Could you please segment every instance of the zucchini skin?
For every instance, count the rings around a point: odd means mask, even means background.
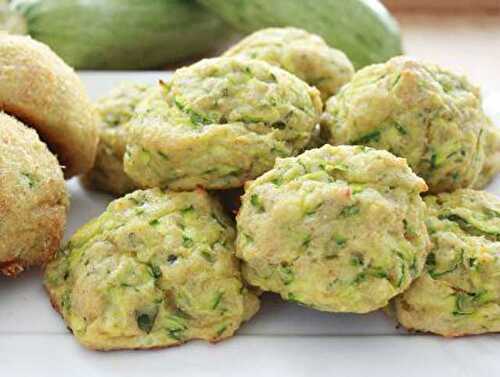
[[[205,6],[219,15],[232,26],[240,31],[249,33],[262,28],[290,26],[298,27],[319,35],[330,45],[345,52],[357,69],[371,64],[383,62],[394,56],[402,54],[401,38],[398,24],[381,3],[376,0],[228,0],[198,0]]]
[[[155,68],[206,53],[213,49],[229,34],[227,25],[216,16],[199,5],[193,0],[15,0],[11,6],[25,19],[28,33],[34,38],[48,45],[71,66],[80,69],[142,69]]]

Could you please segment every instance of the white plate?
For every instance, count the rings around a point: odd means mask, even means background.
[[[452,340],[428,335],[411,335],[395,328],[395,323],[380,312],[364,315],[343,315],[323,313],[281,301],[274,295],[264,296],[262,308],[258,315],[242,328],[235,337],[215,345],[197,341],[169,349],[150,351],[125,351],[105,353],[89,351],[78,345],[60,318],[51,307],[41,285],[40,272],[33,270],[13,280],[0,277],[0,376],[74,376],[90,377],[97,376],[200,376],[337,376],[341,377],[358,376],[423,376],[427,377],[468,376],[500,376],[500,337],[494,335],[470,337]],[[70,216],[66,237],[70,236],[77,228],[103,211],[111,196],[84,191],[74,178],[68,184],[72,196]],[[121,81],[153,82],[169,75],[165,72],[129,73],[86,72],[81,74],[92,97],[97,98]],[[500,122],[500,98],[490,95],[485,102],[490,114]],[[500,194],[500,179],[488,189]]]

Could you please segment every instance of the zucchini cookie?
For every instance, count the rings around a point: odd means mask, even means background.
[[[294,301],[324,311],[365,313],[385,306],[391,298],[404,291],[421,272],[430,244],[424,221],[424,203],[419,195],[427,189],[425,182],[414,174],[404,160],[389,153],[362,146],[326,146],[308,151],[295,158],[279,159],[273,169],[246,186],[241,208],[237,217],[238,236],[236,245],[237,255],[243,262],[242,267],[243,275],[249,283],[263,290],[279,293],[285,300]]]
[[[126,125],[132,117],[139,102],[143,100],[150,85],[131,83],[119,85],[108,96],[104,97],[97,101],[96,107],[100,120],[100,136],[95,163],[93,167],[82,179],[83,184],[88,188],[102,191],[110,193],[116,196],[121,196],[135,190],[137,187],[129,177],[125,174],[123,166],[123,158],[126,147]]]
[[[354,66],[343,52],[331,47],[319,36],[297,28],[287,27],[285,28],[269,28],[258,31],[245,38],[226,52],[224,56],[237,56],[249,59],[262,60],[279,67],[295,75],[320,91],[322,99],[325,101],[336,93],[345,84],[350,81],[354,73]]]
[[[241,187],[245,181],[255,178],[273,167],[276,158],[297,155],[310,141],[314,128],[319,119],[322,106],[318,91],[284,70],[260,61],[235,58],[215,58],[201,61],[191,66],[177,70],[169,82],[161,84],[156,93],[140,104],[135,117],[129,122],[127,146],[124,159],[125,171],[140,187],[168,187],[175,190],[189,190],[199,186],[209,189],[223,189]]]
[[[483,165],[484,155],[482,134],[486,124],[486,117],[483,111],[479,90],[465,79],[434,65],[419,62],[407,57],[397,57],[384,64],[370,66],[357,72],[351,82],[342,88],[338,95],[329,99],[321,122],[325,137],[332,144],[359,144],[387,150],[400,157],[406,158],[413,171],[427,182],[430,192],[435,193],[469,187],[474,183]]]
[[[84,173],[93,166],[98,140],[98,121],[93,107],[77,74],[56,55],[49,47],[26,36],[15,36],[0,32],[0,109],[14,116],[25,124],[35,129],[52,152],[56,154],[67,178]]]
[[[427,226],[433,245],[427,259],[423,274],[413,283],[409,289],[393,301],[391,309],[399,322],[408,329],[434,333],[446,336],[457,336],[500,331],[500,201],[493,195],[485,192],[463,189],[452,193],[426,197],[428,212]]]
[[[8,276],[15,276],[26,268],[33,265],[43,265],[52,257],[58,248],[63,236],[69,202],[62,171],[56,158],[40,140],[36,132],[22,124],[12,117],[0,112],[0,232],[2,239],[0,243],[0,272]]]
[[[181,193],[163,192],[158,188],[145,191],[136,191],[112,202],[102,215],[81,228],[48,266],[45,273],[45,284],[53,305],[61,314],[78,341],[89,348],[101,350],[168,347],[194,339],[203,339],[213,342],[232,336],[242,323],[255,314],[259,306],[258,298],[248,291],[241,280],[238,261],[234,255],[235,230],[231,222],[223,213],[218,203],[202,190]]]

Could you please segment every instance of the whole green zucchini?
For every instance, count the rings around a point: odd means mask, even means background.
[[[369,64],[383,62],[394,56],[402,53],[401,40],[398,24],[381,3],[377,0],[198,0],[205,6],[219,15],[235,28],[243,32],[251,32],[266,27],[295,26],[320,35],[333,47],[344,51],[358,69]]]
[[[216,47],[228,33],[228,26],[216,16],[199,5],[193,0],[13,0],[10,5],[11,10],[21,16],[26,32],[36,39],[48,45],[71,66],[82,69],[137,69],[156,68],[166,64],[201,55]]]

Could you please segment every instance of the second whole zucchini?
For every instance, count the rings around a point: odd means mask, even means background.
[[[330,45],[346,53],[357,69],[370,64],[384,62],[393,56],[402,54],[401,40],[398,24],[382,4],[377,0],[198,0],[209,9],[217,13],[236,29],[248,33],[267,27],[273,27],[294,26],[319,35]]]
[[[228,34],[228,26],[216,16],[199,5],[193,0],[15,0],[9,5],[16,17],[20,17],[26,32],[36,39],[48,45],[71,66],[81,69],[137,69],[156,68],[185,59],[199,56],[215,48]]]

